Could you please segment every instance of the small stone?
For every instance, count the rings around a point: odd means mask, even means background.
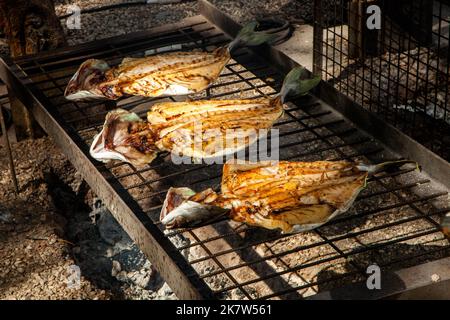
[[[109,258],[114,256],[115,254],[114,250],[112,248],[108,248],[106,252],[105,256]]]
[[[159,295],[162,295],[167,296],[173,293],[173,292],[169,286],[168,287],[167,283],[164,283],[164,284],[160,289],[158,292]]]
[[[112,267],[111,274],[114,278],[115,277],[121,272],[121,266],[119,262],[115,260],[112,261]]]
[[[123,282],[127,282],[128,278],[127,276],[127,272],[123,271],[121,271],[115,276],[117,280]]]
[[[431,277],[432,282],[438,282],[440,280],[440,276],[437,274],[433,274]]]

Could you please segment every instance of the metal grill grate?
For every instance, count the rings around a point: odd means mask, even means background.
[[[124,163],[101,164],[89,158],[78,156],[65,150],[96,191],[108,187],[114,191],[104,201],[115,216],[150,258],[180,298],[193,297],[187,291],[183,281],[189,281],[205,297],[262,299],[283,298],[300,298],[365,279],[367,266],[374,263],[385,269],[398,269],[449,256],[450,252],[449,240],[440,232],[439,217],[450,210],[447,201],[447,190],[426,176],[411,169],[380,173],[373,178],[350,211],[315,231],[294,235],[286,235],[223,220],[205,227],[186,230],[166,231],[158,221],[159,211],[166,192],[170,186],[187,186],[199,191],[207,187],[219,188],[222,167],[216,164],[174,165],[167,155],[162,155],[150,165],[140,168]],[[66,84],[81,62],[88,58],[102,58],[112,65],[117,64],[124,56],[143,56],[146,51],[164,47],[169,50],[212,49],[228,41],[228,37],[202,17],[196,17],[152,33],[106,40],[71,50],[17,60],[10,68],[22,79],[56,122],[71,137],[71,142],[86,155],[93,138],[100,130],[108,110],[119,107],[136,112],[142,116],[153,103],[171,98],[151,98],[133,97],[121,99],[117,103],[65,101],[63,94]],[[275,125],[280,131],[280,158],[284,160],[334,160],[338,159],[380,161],[400,158],[376,140],[364,133],[322,101],[311,95],[286,104],[284,117]],[[250,98],[273,94],[279,90],[284,74],[250,50],[240,48],[215,84],[197,97],[223,98],[240,96]],[[141,223],[156,243],[152,243],[125,218],[124,207],[132,211],[135,224]],[[160,257],[147,247],[162,245],[167,256]],[[101,173],[104,180],[91,177]],[[54,135],[56,142],[62,138]],[[96,170],[89,171],[93,164]],[[167,259],[175,262],[176,268]]]
[[[374,112],[445,159],[450,161],[450,150],[449,65],[450,50],[449,43],[450,2],[443,0],[394,1],[384,0],[359,0],[355,1],[339,0],[322,1],[315,0],[316,10],[315,27],[320,37],[315,41],[316,70],[338,90],[367,109]],[[372,5],[377,5],[381,10],[381,29],[369,30],[365,24],[374,11],[367,12],[367,8]]]

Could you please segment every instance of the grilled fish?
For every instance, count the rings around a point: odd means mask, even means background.
[[[101,98],[115,100],[126,94],[150,97],[184,95],[201,91],[206,88],[219,77],[220,73],[231,57],[231,51],[238,46],[253,46],[272,41],[277,35],[254,31],[258,23],[252,21],[242,29],[235,39],[226,46],[217,49],[210,53],[206,52],[181,52],[169,53],[139,58],[125,58],[119,66],[111,67],[103,60],[89,59],[82,64],[66,86],[65,97],[70,100],[91,99]]]
[[[161,213],[161,222],[168,228],[179,228],[199,226],[225,216],[235,221],[270,229],[279,229],[284,233],[292,233],[305,231],[317,228],[350,208],[361,190],[365,187],[367,179],[370,175],[392,166],[400,166],[411,161],[402,160],[373,165],[360,164],[344,161],[291,162],[281,161],[276,163],[270,162],[249,163],[236,160],[231,160],[224,165],[221,187],[221,192],[217,193],[211,189],[197,193],[188,188],[171,188],[168,192]]]
[[[151,162],[159,152],[167,151],[179,155],[196,159],[202,159],[219,157],[236,152],[251,144],[264,134],[283,113],[283,103],[288,95],[302,95],[306,93],[320,81],[319,77],[304,79],[306,71],[302,68],[295,68],[286,77],[280,92],[277,96],[264,98],[237,100],[203,100],[191,102],[165,102],[155,104],[147,115],[147,122],[141,120],[136,114],[120,109],[108,113],[102,131],[95,137],[90,150],[91,156],[96,159],[105,162],[113,159],[128,162],[138,166]]]

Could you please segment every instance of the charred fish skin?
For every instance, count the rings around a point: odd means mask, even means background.
[[[243,28],[229,45],[218,48],[212,52],[184,52],[168,53],[140,58],[124,58],[120,65],[110,68],[105,61],[92,59],[88,60],[83,63],[69,82],[65,92],[66,99],[71,100],[96,99],[105,99],[116,100],[125,94],[152,97],[184,95],[199,92],[205,89],[217,79],[225,66],[231,58],[231,51],[238,46],[252,46],[261,44],[275,39],[277,35],[254,31],[258,23],[252,22]]]
[[[353,164],[346,162],[336,162],[320,161],[311,163],[307,162],[286,162],[282,161],[275,165],[265,164],[249,169],[247,163],[231,162],[224,165],[224,176],[222,186],[222,193],[224,197],[231,199],[239,199],[238,203],[234,202],[230,218],[237,221],[269,229],[279,229],[284,233],[290,233],[310,230],[325,223],[341,212],[347,211],[365,184],[367,173],[354,169]]]
[[[213,207],[216,212],[218,207],[227,210],[226,216],[232,220],[267,229],[279,229],[283,233],[293,233],[307,231],[318,227],[350,209],[360,192],[365,188],[367,179],[371,175],[392,166],[400,166],[411,162],[406,160],[382,163],[374,166],[354,163],[346,161],[291,162],[281,161],[277,163],[271,162],[250,163],[233,160],[224,165],[221,191],[220,195],[209,189],[196,194],[191,190],[169,206],[165,205],[161,220],[167,228],[184,227],[191,227],[194,220],[201,217],[203,222],[213,220],[214,211],[204,212]],[[171,190],[169,197],[182,192],[176,188]],[[178,216],[183,216],[176,223],[165,224]],[[180,213],[179,207],[184,208]]]
[[[252,100],[208,100],[186,103],[164,103],[155,105],[147,115],[147,119],[157,130],[161,139],[156,142],[159,149],[179,154],[196,159],[203,159],[214,158],[237,152],[253,143],[270,129],[283,113],[283,106],[278,99],[254,99]],[[200,137],[201,143],[197,143]]]
[[[112,80],[101,85],[101,87],[114,87],[118,96],[123,94],[136,95],[151,97],[184,95],[199,92],[207,88],[214,80],[218,78],[223,68],[227,64],[231,57],[228,51],[220,49],[210,53],[201,52],[183,53],[170,53],[133,60],[125,59],[120,66],[107,72],[106,76]]]
[[[214,80],[218,78],[222,70],[231,57],[228,51],[221,49],[212,53],[196,52],[188,53],[184,52],[176,53],[169,53],[141,58],[125,58],[120,65],[108,69],[97,67],[107,65],[104,61],[99,60],[84,62],[67,86],[65,97],[70,100],[78,100],[88,98],[100,98],[115,100],[126,94],[151,97],[185,95],[198,92],[207,88]]]

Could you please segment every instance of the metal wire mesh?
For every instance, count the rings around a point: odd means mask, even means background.
[[[328,1],[316,0],[315,28],[321,31],[321,38],[315,42],[315,54],[321,57],[316,59],[315,69],[337,89],[367,109],[374,112],[445,159],[450,160],[450,145],[449,68],[448,64],[450,55],[449,40],[450,4],[446,0],[420,0],[416,1],[364,0],[351,1],[343,0],[332,0]],[[373,18],[374,11],[367,11],[371,5],[377,5],[381,11],[380,19],[381,29],[369,29],[367,21]]]
[[[159,211],[168,188],[172,186],[187,186],[199,191],[210,186],[218,190],[221,174],[221,165],[215,164],[174,165],[167,155],[162,155],[150,165],[138,168],[129,164],[114,162],[106,165],[95,162],[98,169],[113,174],[111,182],[118,186],[118,192],[149,216],[155,225],[173,244],[173,255],[182,255],[196,270],[192,275],[205,281],[218,298],[245,298],[250,299],[299,298],[348,283],[364,279],[367,265],[374,263],[386,268],[397,268],[439,258],[450,254],[449,242],[440,231],[438,218],[450,210],[445,201],[447,193],[423,175],[411,169],[380,173],[372,179],[351,210],[325,226],[311,232],[294,235],[286,235],[224,220],[205,227],[185,230],[166,231],[159,221]],[[72,102],[64,99],[63,92],[68,81],[80,63],[89,58],[103,58],[113,66],[126,56],[140,57],[150,50],[168,46],[175,51],[192,49],[211,50],[228,41],[227,36],[203,20],[151,38],[101,42],[95,49],[87,50],[81,54],[67,52],[57,57],[51,56],[16,61],[19,67],[48,99],[47,109],[57,116],[62,126],[80,138],[79,148],[87,150],[94,136],[100,131],[106,113],[115,107],[131,110],[143,116],[152,104],[169,98],[124,97],[116,103],[94,102]],[[286,104],[284,116],[274,126],[280,130],[280,159],[303,161],[343,159],[371,162],[398,158],[370,137],[364,134],[312,95]],[[259,97],[276,93],[280,88],[283,74],[249,50],[240,48],[215,84],[194,98]]]

